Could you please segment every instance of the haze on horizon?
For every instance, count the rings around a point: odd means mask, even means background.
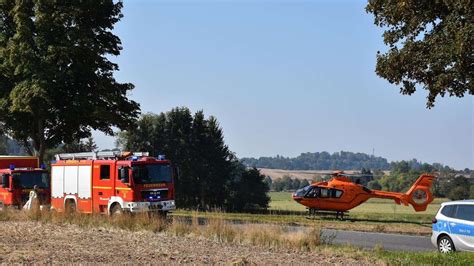
[[[121,39],[124,47],[121,56],[112,60],[119,64],[121,71],[116,74],[119,81],[136,84],[131,97],[141,104],[142,113],[156,113],[165,112],[176,106],[187,106],[193,111],[204,110],[205,114],[216,116],[224,131],[226,142],[238,157],[283,156],[295,157],[303,152],[327,151],[331,153],[341,151],[363,152],[384,157],[390,160],[408,160],[414,158],[428,163],[439,162],[458,169],[474,168],[474,97],[467,95],[463,98],[438,98],[435,107],[430,110],[425,108],[427,93],[421,89],[411,96],[400,95],[398,88],[374,74],[376,51],[387,49],[383,43],[382,30],[373,25],[373,16],[364,12],[366,1],[173,1],[129,0],[124,2],[124,18],[117,25],[115,32]],[[101,149],[114,147],[114,138],[95,133],[95,139]]]

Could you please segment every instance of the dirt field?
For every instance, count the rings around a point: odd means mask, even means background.
[[[146,231],[134,232],[117,229],[101,228],[84,228],[74,225],[59,225],[47,223],[2,221],[0,225],[2,236],[0,240],[0,263],[33,263],[37,264],[52,263],[144,263],[232,264],[277,264],[288,263],[347,264],[373,264],[365,258],[347,258],[322,249],[321,253],[316,253],[282,250],[276,250],[248,245],[226,244],[196,237],[177,237],[168,235],[164,233],[155,233]]]

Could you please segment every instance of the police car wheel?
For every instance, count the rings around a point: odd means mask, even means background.
[[[442,253],[450,253],[455,251],[455,248],[453,243],[450,237],[446,236],[442,236],[438,241],[438,251]]]

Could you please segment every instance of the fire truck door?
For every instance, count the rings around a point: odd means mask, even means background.
[[[93,198],[94,212],[107,212],[107,208],[110,197],[114,196],[115,191],[114,187],[115,171],[115,161],[110,160],[110,161],[105,160],[103,161],[95,161],[93,169]]]
[[[131,179],[131,171],[130,167],[126,164],[121,164],[119,163],[116,168],[115,189],[115,196],[121,197],[124,201],[132,201],[133,199],[133,193],[131,187],[130,189]]]

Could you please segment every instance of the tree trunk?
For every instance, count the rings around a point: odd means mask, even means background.
[[[42,141],[44,142],[40,144],[40,148],[38,153],[39,163],[42,164],[44,163],[44,157],[46,149],[44,141]]]
[[[44,135],[44,132],[43,121],[40,120],[38,123],[38,131],[36,135],[37,137],[33,140],[36,154],[37,155],[39,159],[39,163],[42,164],[44,163],[44,157],[46,149],[46,143]]]
[[[28,154],[31,156],[35,155],[34,154],[33,150],[31,148],[29,143],[27,139],[22,141],[23,146]]]

